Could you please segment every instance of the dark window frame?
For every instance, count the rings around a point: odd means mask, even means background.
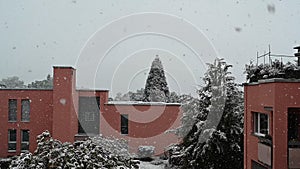
[[[129,122],[129,115],[127,114],[121,114],[120,118],[121,117],[120,121],[121,123],[120,133],[124,135],[128,135],[129,133],[129,126],[128,128],[129,124],[128,126]]]
[[[30,131],[27,129],[23,130],[21,130],[21,152],[28,151],[29,151],[30,139]],[[25,137],[26,136],[24,139],[24,133],[25,135],[26,133]]]
[[[17,101],[18,103],[17,99],[9,99],[8,102],[8,121],[11,122],[17,122],[17,106],[18,105]]]
[[[264,113],[257,112],[253,112],[252,114],[253,118],[252,117],[253,121],[253,126],[252,130],[254,134],[255,135],[263,137],[270,134],[270,118],[268,114]]]
[[[288,138],[289,148],[300,148],[300,108],[288,108]]]
[[[100,130],[100,97],[98,96],[80,96],[78,100],[78,128],[77,133],[82,135],[89,134],[99,134]],[[88,104],[88,106],[93,106],[92,110],[88,108],[87,109],[85,108]],[[94,123],[94,130],[90,128],[91,123]],[[89,101],[91,102],[86,102],[90,99],[93,99]],[[89,112],[93,112],[94,113],[89,113]],[[95,107],[96,105],[97,107],[97,108]]]
[[[15,129],[9,129],[8,132],[8,152],[16,152],[17,148],[17,130]]]
[[[29,122],[30,120],[30,100],[28,99],[22,99],[21,102],[21,121],[24,122]],[[29,107],[24,107],[27,106]]]

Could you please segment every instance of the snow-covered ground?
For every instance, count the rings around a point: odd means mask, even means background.
[[[163,161],[163,163],[158,165],[151,164],[153,163],[151,162],[146,162],[140,161],[139,167],[141,168],[139,169],[164,169],[164,168],[166,161]]]

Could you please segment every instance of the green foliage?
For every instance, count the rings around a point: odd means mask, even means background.
[[[144,93],[144,97],[143,101],[148,102],[168,102],[169,100],[169,90],[164,71],[162,64],[158,56],[157,56],[152,63],[148,77],[146,81],[146,83]]]
[[[123,94],[119,92],[116,95],[115,99],[112,100],[117,101],[141,101],[143,100],[144,90],[142,87],[141,89],[139,89],[135,92],[130,91],[127,93]]]
[[[178,127],[178,128],[171,130],[170,130],[167,132],[173,133],[182,138],[184,138],[186,135],[192,128],[194,124],[199,111],[200,111],[202,107],[200,106],[202,102],[202,100],[193,97],[189,95],[184,94],[179,96],[174,92],[172,92],[170,96],[170,102],[174,102],[181,103],[181,111],[183,112],[183,116],[181,118],[181,126]]]
[[[48,74],[46,78],[47,79],[41,80],[37,80],[27,85],[25,85],[23,80],[19,79],[20,78],[16,76],[10,77],[5,78],[0,81],[0,88],[29,88],[46,89],[52,89],[53,87],[53,78]]]
[[[3,88],[25,88],[26,86],[24,85],[24,81],[19,79],[19,77],[15,76],[11,77],[8,77],[1,80],[0,83]]]
[[[291,78],[300,79],[300,68],[294,63],[288,62],[284,64],[278,60],[276,60],[271,63],[272,64],[266,64],[254,65],[253,62],[250,62],[248,66],[247,63],[245,67],[246,67],[245,74],[247,75],[247,79],[250,83],[253,82],[257,82],[257,81],[262,79],[277,78],[282,78],[289,79]]]
[[[28,88],[32,88],[45,89],[52,89],[53,87],[53,78],[48,74],[45,80],[39,80],[41,81],[37,80],[35,81],[30,84],[28,84]]]
[[[129,169],[134,168],[138,168],[137,161],[132,160],[126,148],[124,143],[120,140],[107,139],[102,137],[97,137],[89,139],[85,141],[79,141],[72,144],[70,143],[61,143],[60,141],[53,139],[48,131],[46,131],[37,137],[37,142],[38,146],[33,154],[29,152],[23,153],[19,156],[14,158],[11,163],[10,168],[21,169],[34,169],[38,168],[42,169],[55,168],[65,169],[76,168],[80,169],[91,168],[89,169],[98,168],[114,168],[121,167]]]
[[[238,89],[238,85],[234,82],[234,78],[230,74],[228,70],[231,66],[226,64],[222,59],[217,59],[214,64],[208,64],[209,67],[203,79],[206,84],[199,91],[199,103],[198,112],[195,116],[195,121],[188,134],[184,138],[182,143],[172,148],[171,147],[169,162],[173,167],[183,168],[206,169],[238,169],[243,168],[243,93]],[[219,118],[219,124],[215,124],[214,120]]]

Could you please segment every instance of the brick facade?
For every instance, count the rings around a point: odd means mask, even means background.
[[[284,79],[268,79],[264,80],[260,80],[255,83],[244,84],[245,98],[244,132],[244,169],[263,168],[283,169],[294,168],[300,168],[300,80]]]
[[[87,136],[101,134],[104,136],[127,139],[130,152],[136,152],[139,145],[151,145],[156,147],[155,152],[159,154],[163,153],[165,147],[180,140],[173,134],[165,133],[166,130],[178,127],[180,124],[181,113],[179,104],[157,103],[147,103],[127,102],[117,103],[108,101],[108,90],[76,90],[76,70],[71,67],[54,67],[53,85],[53,89],[8,89],[4,88],[0,89],[0,157],[12,156],[20,153],[21,149],[22,139],[27,139],[22,137],[21,131],[29,131],[29,151],[33,152],[36,147],[36,136],[46,130],[50,131],[53,137],[64,142],[73,142],[77,139],[83,139]],[[22,100],[29,100],[30,106],[30,116],[29,120],[25,121],[21,119],[22,111]],[[11,112],[16,110],[16,120],[9,121],[9,99],[16,99],[17,107]],[[128,118],[127,134],[121,134],[121,115],[125,114]],[[16,140],[10,140],[9,135],[9,130],[16,130]],[[9,150],[9,146],[14,150],[13,150]]]

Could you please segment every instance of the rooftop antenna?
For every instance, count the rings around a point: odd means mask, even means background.
[[[265,65],[265,61],[266,51],[264,51],[264,56],[263,54],[264,62],[264,67]]]
[[[268,53],[269,59],[269,64],[270,66],[272,62],[271,59],[271,48],[269,43],[268,47],[269,51]]]
[[[256,66],[258,66],[258,61],[259,57],[258,54],[259,54],[257,50],[257,55],[256,59],[257,57],[257,62]]]

